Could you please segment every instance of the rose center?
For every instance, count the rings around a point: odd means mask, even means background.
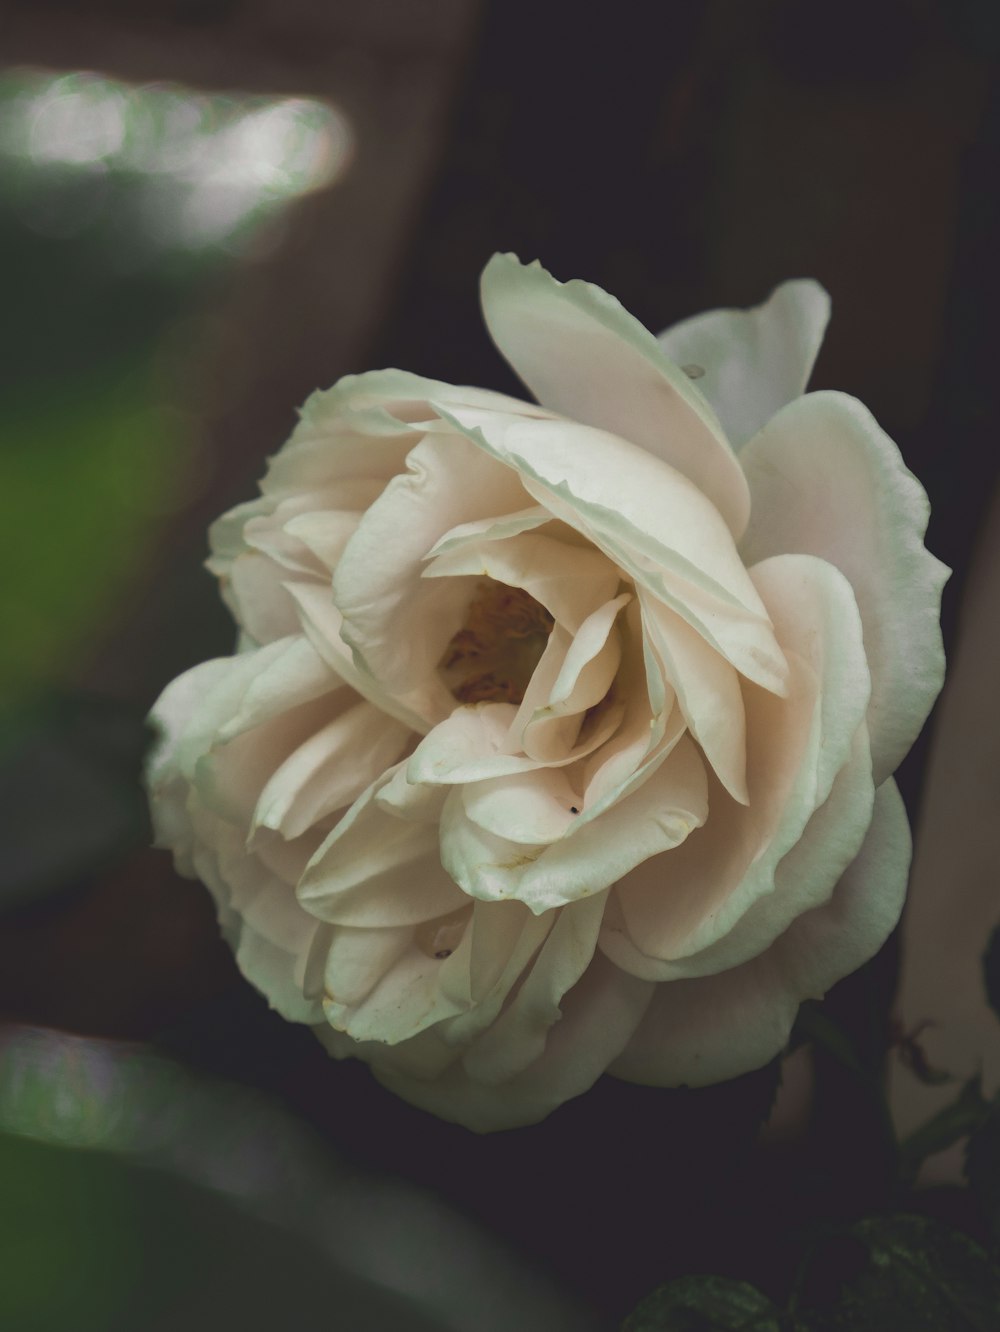
[[[479,585],[468,609],[464,625],[451,639],[440,661],[440,669],[451,692],[460,702],[468,704],[489,701],[520,703],[533,673],[544,650],[554,622],[548,611],[525,590],[492,581]]]

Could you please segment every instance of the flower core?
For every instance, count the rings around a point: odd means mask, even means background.
[[[492,580],[480,584],[469,604],[464,625],[451,639],[440,662],[440,668],[451,692],[460,703],[499,702],[520,703],[533,673],[543,653],[554,622],[548,611],[525,590]]]

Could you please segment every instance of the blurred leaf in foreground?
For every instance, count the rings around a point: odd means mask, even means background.
[[[653,1292],[623,1324],[621,1332],[752,1332],[780,1332],[779,1311],[760,1291],[746,1283],[716,1276],[692,1276],[677,1279]]]
[[[0,1325],[24,1332],[160,1332],[238,1327],[244,1332],[315,1326],[377,1332],[584,1332],[594,1327],[587,1312],[467,1220],[430,1195],[390,1177],[360,1171],[338,1157],[309,1130],[266,1098],[236,1085],[203,1079],[139,1048],[31,1028],[13,1028],[0,1035],[0,1136],[0,1165],[5,1183],[0,1219],[0,1263],[15,1275],[0,1284]]]
[[[621,1332],[789,1332],[955,1332],[995,1332],[1000,1314],[1000,1271],[976,1242],[961,1232],[925,1216],[898,1214],[866,1218],[847,1228],[828,1226],[805,1254],[786,1309],[781,1309],[752,1285],[720,1276],[684,1277],[666,1284],[644,1300],[622,1326]]]

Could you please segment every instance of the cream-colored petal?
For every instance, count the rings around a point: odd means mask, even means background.
[[[260,794],[252,824],[274,829],[287,838],[297,837],[316,822],[351,804],[383,772],[398,761],[412,733],[407,727],[347,690],[346,706],[323,727],[315,731],[275,770]]]
[[[528,770],[538,764],[522,755],[502,752],[518,707],[505,703],[482,703],[458,707],[426,735],[408,761],[406,771],[410,782],[456,785]]]
[[[375,1041],[392,1046],[408,1041],[427,1029],[463,1011],[461,1007],[443,993],[439,983],[439,973],[443,964],[428,956],[415,946],[411,946],[385,973],[371,992],[354,1007],[327,1000],[324,1004],[324,1015],[330,1024],[358,1041]]]
[[[664,962],[692,956],[738,928],[740,920],[756,901],[768,899],[776,922],[782,921],[774,874],[780,861],[800,840],[814,812],[829,796],[835,777],[849,761],[867,710],[868,683],[859,616],[850,586],[836,568],[809,556],[784,556],[757,565],[752,573],[772,614],[792,668],[792,688],[786,701],[746,686],[748,805],[741,806],[713,792],[708,823],[663,863],[642,867],[619,886],[618,895],[630,938],[639,950]],[[870,790],[866,758],[855,753],[861,787]],[[852,802],[852,821],[863,820],[863,810]]]
[[[285,531],[310,552],[326,574],[332,574],[349,539],[355,532],[361,517],[361,512],[338,509],[305,512],[288,521]]]
[[[463,543],[427,563],[422,574],[427,579],[465,576],[478,579],[489,578],[524,590],[549,611],[555,620],[573,634],[578,632],[586,618],[617,594],[621,573],[601,552],[591,547],[574,546],[537,532],[526,532],[495,542]]]
[[[560,1003],[561,1019],[549,1029],[543,1053],[507,1082],[477,1082],[456,1062],[432,1080],[411,1075],[378,1061],[373,1050],[373,1072],[384,1085],[416,1106],[482,1134],[537,1123],[567,1101],[587,1091],[623,1049],[641,1021],[655,987],[623,973],[598,955]]]
[[[752,518],[741,548],[748,565],[782,552],[810,552],[837,566],[850,579],[861,612],[866,653],[872,676],[872,694],[868,717],[876,784],[894,771],[916,737],[942,684],[944,661],[939,621],[941,590],[949,572],[922,544],[930,507],[921,485],[905,466],[896,447],[860,402],[841,393],[809,393],[783,409],[747,446],[741,455],[753,496]]]
[[[430,435],[414,446],[407,459],[407,472],[394,478],[366,514],[344,551],[334,577],[333,600],[344,618],[340,633],[380,690],[425,720],[424,731],[451,712],[455,702],[436,669],[447,644],[460,626],[475,583],[458,578],[424,579],[425,558],[438,539],[458,523],[523,509],[527,498],[516,475],[455,435]]]
[[[605,903],[603,893],[570,905],[558,912],[544,941],[511,1001],[475,1041],[463,1058],[464,1069],[474,1080],[495,1084],[506,1082],[543,1054],[550,1028],[560,1020],[562,998],[582,976],[593,958]]]
[[[533,771],[474,783],[461,788],[465,812],[480,828],[510,842],[537,845],[555,841],[564,835],[580,812],[584,797],[573,787],[564,768],[543,767]]]
[[[419,734],[429,729],[427,719],[398,700],[367,670],[364,663],[356,659],[341,634],[344,619],[333,602],[331,590],[316,583],[288,584],[288,589],[297,606],[301,629],[306,639],[332,672],[387,715],[393,717]]]
[[[336,691],[340,682],[306,640],[298,636],[230,657],[203,663],[172,682],[151,709],[151,721],[166,737],[155,750],[149,767],[153,781],[166,765],[192,780],[196,763],[215,743],[224,742],[287,711]]]
[[[441,823],[441,859],[447,870],[469,895],[486,900],[518,899],[538,913],[599,893],[644,860],[682,842],[707,816],[706,772],[694,746],[685,736],[636,790],[589,820],[586,811],[573,821],[563,839],[549,846],[526,846],[489,834],[467,817],[460,792],[452,792],[445,805]]]
[[[265,720],[259,725],[243,731],[230,740],[218,739],[195,764],[193,780],[200,801],[222,818],[240,828],[245,839],[252,832],[254,811],[263,790],[296,750],[325,728],[328,719],[339,712],[344,691],[339,690],[288,710],[279,716]]]
[[[601,943],[602,949],[618,966],[646,980],[665,982],[720,973],[761,954],[799,915],[827,902],[840,878],[859,851],[871,824],[874,792],[866,726],[862,725],[856,734],[851,760],[839,771],[829,795],[812,816],[800,838],[773,868],[773,890],[762,894],[731,929],[701,951],[671,961],[649,955],[655,941],[640,938],[641,923],[633,918],[633,935],[622,922],[608,921]],[[649,864],[647,892],[656,891],[667,904],[673,892],[670,856]],[[755,844],[744,832],[729,882],[736,880],[740,866],[750,864]],[[655,886],[651,879],[658,871],[662,880]]]
[[[749,511],[749,499],[737,464],[713,412],[685,374],[666,357],[654,337],[612,297],[599,288],[581,281],[559,283],[538,264],[522,265],[514,255],[494,255],[482,274],[481,292],[485,322],[500,351],[540,402],[563,416],[620,435],[687,475],[721,512],[735,534],[743,531]]]
[[[333,927],[323,958],[323,986],[327,1000],[346,1008],[357,1006],[412,944],[414,932],[412,925],[377,929]]]
[[[552,523],[552,516],[544,507],[535,505],[518,512],[459,524],[441,537],[429,551],[427,558],[431,559],[469,545],[477,546],[483,543],[507,539]]]
[[[304,992],[304,971],[318,924],[296,904],[293,887],[276,876],[267,873],[252,856],[247,856],[236,831],[214,821],[207,829],[204,814],[199,821],[200,835],[194,850],[194,870],[214,896],[223,933],[233,949],[240,971],[288,1021],[315,1023],[322,1011],[318,1003]]]
[[[683,619],[648,593],[640,592],[644,627],[651,647],[658,657],[689,728],[728,793],[740,803],[747,803],[745,713],[739,678],[734,667]]]
[[[905,893],[911,846],[906,815],[893,781],[879,787],[871,828],[859,855],[844,875],[830,901],[800,916],[766,952],[739,967],[715,975],[657,985],[652,1003],[626,1051],[608,1070],[620,1078],[648,1085],[704,1085],[735,1077],[763,1065],[783,1048],[802,1000],[820,998],[831,985],[863,964],[882,946],[899,917]]]
[[[559,420],[533,420],[438,405],[439,411],[481,449],[518,472],[526,491],[561,520],[606,553],[639,586],[644,586],[689,621],[748,678],[780,694],[784,689],[785,664],[762,605],[720,515],[688,479],[667,464],[623,440],[602,431]]]
[[[465,896],[442,868],[438,850],[438,831],[435,824],[401,818],[381,807],[375,797],[392,776],[392,769],[359,798],[326,839],[305,870],[297,889],[300,903],[317,918],[334,924],[366,927],[414,925],[445,914],[465,904]]]
[[[208,660],[193,667],[178,676],[165,687],[151,710],[150,721],[157,736],[147,760],[147,781],[153,790],[170,781],[179,770],[190,774],[192,765],[189,759],[181,768],[177,754],[197,712],[207,697],[216,695],[218,688],[230,678],[232,657]],[[213,727],[207,727],[205,733],[211,736]],[[243,669],[250,669],[249,659]],[[220,716],[226,716],[224,707]]]
[[[804,392],[829,320],[830,300],[822,286],[809,278],[782,282],[761,305],[747,309],[720,309],[708,311],[676,324],[659,335],[658,344],[674,362],[696,377],[697,386],[715,410],[730,442],[738,449],[781,408]]]

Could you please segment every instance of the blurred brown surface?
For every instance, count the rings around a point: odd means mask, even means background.
[[[265,241],[264,253],[236,267],[212,293],[211,307],[196,313],[176,334],[174,364],[166,366],[165,387],[175,406],[199,419],[202,444],[195,495],[167,532],[149,575],[123,599],[111,630],[76,673],[77,683],[121,697],[151,699],[170,677],[205,653],[196,635],[215,632],[214,650],[219,650],[222,618],[201,568],[208,522],[235,501],[249,496],[267,455],[275,451],[294,427],[295,410],[314,389],[328,386],[345,373],[367,368],[367,348],[380,327],[406,242],[443,143],[445,119],[480,8],[474,0],[340,0],[335,4],[118,5],[9,4],[0,10],[0,46],[6,63],[96,70],[138,83],[170,81],[205,90],[307,95],[330,100],[346,117],[356,145],[349,167],[333,187],[303,200]]]
[[[230,952],[218,934],[212,902],[201,885],[177,877],[166,854],[149,849],[130,856],[111,872],[69,894],[6,913],[0,932],[0,1013],[5,1019],[124,1039],[149,1039],[241,983]]]

